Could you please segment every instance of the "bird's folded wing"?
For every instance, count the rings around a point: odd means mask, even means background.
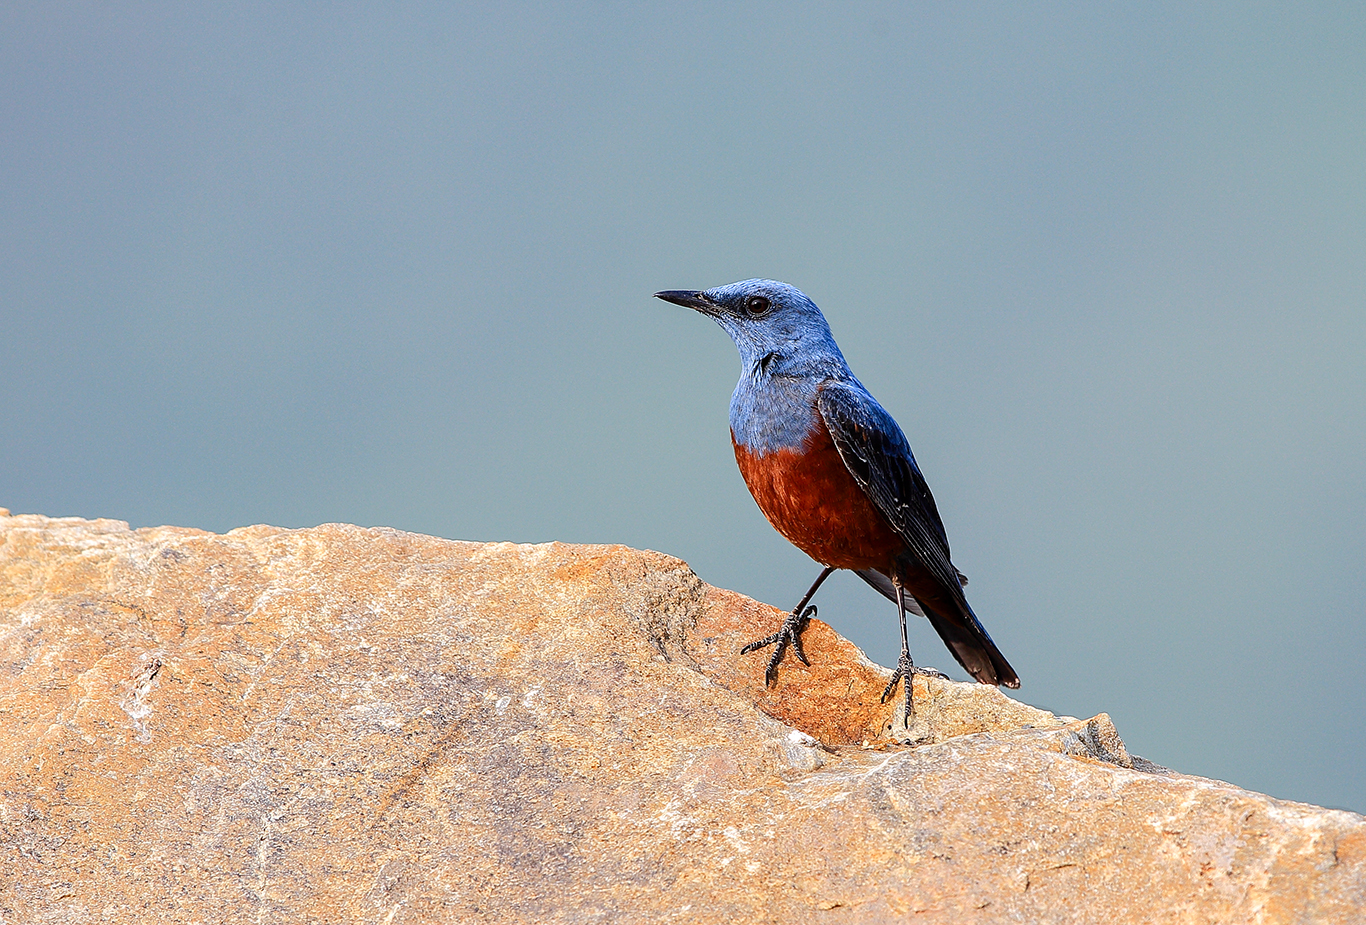
[[[909,445],[894,419],[862,389],[848,383],[829,381],[818,390],[817,407],[848,470],[858,484],[919,561],[946,589],[960,589],[958,573],[951,563],[947,538],[931,492],[914,459]]]
[[[906,609],[925,615],[959,661],[979,682],[1019,687],[1019,679],[968,605],[961,588],[967,581],[950,562],[948,542],[932,496],[900,428],[886,411],[858,385],[835,381],[824,384],[818,392],[817,407],[843,461],[853,478],[943,591],[954,609],[926,608],[924,600]],[[897,597],[890,578],[873,569],[858,572],[865,581],[895,601]]]

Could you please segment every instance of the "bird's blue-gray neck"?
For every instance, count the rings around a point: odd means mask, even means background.
[[[731,435],[737,443],[754,454],[764,455],[779,450],[798,450],[816,425],[818,414],[816,407],[817,385],[831,376],[804,376],[795,373],[790,364],[774,360],[767,367],[759,363],[750,363],[740,370],[740,380],[731,396]]]
[[[816,395],[821,384],[831,380],[848,381],[854,378],[837,347],[833,352],[821,355],[780,355],[771,352],[760,356],[746,356],[742,348],[743,367],[730,403],[730,425],[735,442],[753,453],[765,454],[782,449],[799,449],[817,424]]]

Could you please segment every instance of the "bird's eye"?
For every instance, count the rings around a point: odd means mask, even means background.
[[[757,295],[751,297],[746,300],[745,305],[746,312],[751,316],[757,317],[767,313],[770,309],[770,302],[766,297]]]

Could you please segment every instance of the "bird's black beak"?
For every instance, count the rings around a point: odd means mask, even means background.
[[[715,315],[721,307],[709,298],[701,291],[679,290],[666,290],[654,293],[654,297],[674,304],[693,309],[708,315]]]

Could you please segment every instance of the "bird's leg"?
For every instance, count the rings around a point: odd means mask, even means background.
[[[804,665],[810,665],[801,647],[800,634],[808,619],[816,614],[816,607],[812,605],[808,607],[808,603],[821,585],[835,569],[827,566],[820,574],[796,607],[788,614],[778,632],[744,646],[741,650],[742,655],[776,644],[776,647],[768,663],[765,673],[765,686],[771,685],[775,680],[777,667],[784,655],[788,646],[791,645],[795,654]]]
[[[904,724],[909,728],[914,712],[912,700],[913,676],[916,670],[909,652],[904,594],[904,589],[895,569],[891,569],[890,576],[895,589],[900,623],[902,645],[897,667],[882,695],[881,702],[885,703],[900,680],[903,688],[905,708]]]

